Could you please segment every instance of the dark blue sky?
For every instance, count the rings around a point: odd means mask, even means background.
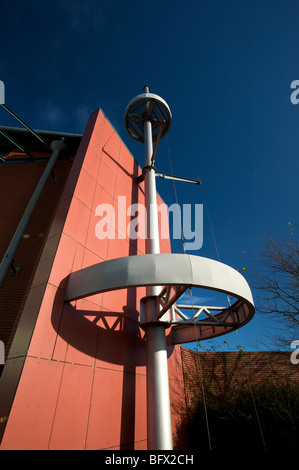
[[[90,113],[101,107],[139,163],[143,166],[143,146],[131,140],[123,127],[123,113],[129,101],[142,91],[144,85],[149,84],[152,92],[160,95],[169,103],[173,117],[172,126],[167,138],[175,174],[188,177],[198,176],[202,180],[221,261],[239,270],[250,265],[261,245],[261,234],[270,233],[275,237],[289,237],[290,231],[289,222],[298,227],[299,107],[290,103],[291,81],[299,79],[299,4],[296,0],[206,1],[169,1],[55,0],[25,1],[10,0],[1,6],[1,44],[0,77],[6,85],[6,104],[33,128],[78,133],[83,132]],[[263,328],[272,326],[257,315],[249,325],[239,331],[240,340],[248,349],[258,347],[265,340]],[[203,203],[203,193],[200,187],[177,182],[178,203]],[[207,217],[205,212],[203,248],[196,254],[218,259]],[[165,138],[160,145],[155,164],[160,172],[170,172],[167,144]],[[167,204],[175,202],[172,182],[157,180],[158,189]],[[17,125],[1,109],[0,125]],[[176,243],[173,251],[182,251],[181,245]],[[226,340],[233,343],[232,333]]]

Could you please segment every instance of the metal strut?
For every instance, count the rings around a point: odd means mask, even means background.
[[[156,173],[156,176],[159,177],[166,179],[176,180],[178,181],[194,183],[198,185],[200,185],[202,184],[200,180],[198,179],[193,179],[177,176],[166,174],[162,174]]]
[[[20,123],[28,130],[29,130],[31,134],[35,136],[47,149],[48,151],[51,150],[51,146],[48,145],[41,136],[40,136],[30,127],[20,118],[9,108],[4,104],[0,102],[0,106],[6,111],[15,119]]]

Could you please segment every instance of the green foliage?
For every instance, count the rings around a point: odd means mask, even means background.
[[[190,448],[203,450],[208,449],[207,419],[212,449],[216,451],[225,449],[254,450],[264,449],[271,450],[297,449],[299,438],[299,385],[282,379],[279,383],[264,382],[252,385],[250,389],[234,390],[222,395],[213,393],[211,388],[206,390],[204,397],[201,393],[197,398],[196,410],[193,415],[190,422]]]

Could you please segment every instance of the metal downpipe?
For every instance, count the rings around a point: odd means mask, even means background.
[[[3,284],[10,267],[13,266],[15,254],[18,248],[26,229],[32,215],[46,183],[60,154],[66,147],[64,143],[64,138],[59,141],[57,140],[52,142],[50,146],[52,154],[43,173],[26,209],[15,233],[5,254],[0,265],[0,289]]]

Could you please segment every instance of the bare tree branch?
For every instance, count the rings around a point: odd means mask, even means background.
[[[288,342],[299,337],[299,242],[293,235],[290,240],[277,241],[268,235],[266,238],[264,250],[257,258],[257,260],[250,276],[251,286],[262,294],[256,298],[256,309],[260,312],[267,315],[281,323],[281,331],[279,335],[279,341],[288,338]]]

